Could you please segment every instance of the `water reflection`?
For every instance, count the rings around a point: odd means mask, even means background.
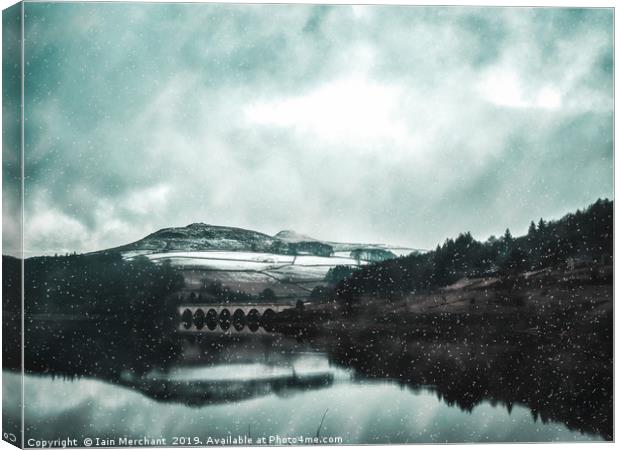
[[[328,387],[333,384],[334,376],[328,371],[312,373],[299,373],[293,370],[257,365],[231,365],[212,368],[208,367],[192,368],[176,368],[169,372],[154,372],[138,377],[128,371],[123,373],[117,383],[131,388],[159,401],[182,403],[189,406],[198,406],[237,402],[267,395],[290,396],[300,392]]]
[[[527,407],[533,419],[542,423],[559,422],[578,432],[596,434],[606,439],[612,439],[613,432],[612,411],[612,379],[611,358],[604,354],[586,353],[575,348],[572,343],[561,345],[524,338],[517,343],[496,342],[449,342],[433,340],[427,341],[419,340],[411,341],[395,336],[379,340],[369,340],[364,346],[357,346],[342,336],[331,349],[332,359],[355,370],[357,377],[386,380],[391,379],[403,385],[414,387],[425,386],[447,404],[469,413],[483,402],[503,406],[509,414],[517,404]]]
[[[27,434],[39,438],[49,437],[61,430],[79,438],[96,432],[100,436],[117,436],[120,432],[168,436],[212,433],[295,434],[314,436],[323,413],[329,408],[322,431],[326,435],[341,435],[346,443],[593,440],[612,438],[611,369],[598,356],[530,339],[511,343],[409,339],[399,336],[362,336],[344,332],[315,338],[293,339],[277,334],[251,335],[204,334],[166,338],[98,327],[85,331],[85,326],[39,326],[28,335],[26,362],[29,374],[25,379]],[[8,379],[18,383],[18,375]]]

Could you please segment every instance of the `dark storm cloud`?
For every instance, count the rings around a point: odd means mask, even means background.
[[[509,226],[522,232],[532,218],[557,216],[604,196],[612,197],[612,71],[612,10],[530,9],[172,4],[26,4],[27,223],[26,247],[30,253],[98,249],[132,241],[159,228],[199,221],[252,228],[270,233],[289,228],[330,240],[385,241],[425,248],[461,231],[470,230],[480,238]]]

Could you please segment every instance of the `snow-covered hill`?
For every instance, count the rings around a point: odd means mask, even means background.
[[[153,233],[138,241],[115,249],[123,252],[138,251],[160,252],[183,251],[208,251],[213,250],[263,252],[275,250],[274,244],[281,242],[277,239],[262,233],[246,229],[211,225],[203,223],[194,223],[185,227],[165,228]]]
[[[314,238],[298,233],[292,230],[282,230],[273,237],[289,243],[308,242],[317,242],[318,240]]]
[[[413,252],[424,252],[424,250],[386,244],[368,243],[346,243],[320,240],[291,230],[283,230],[276,234],[274,238],[282,240],[288,243],[311,242],[317,242],[331,246],[336,254],[342,256],[356,250],[383,250],[391,252],[396,256],[402,256],[407,255]]]
[[[142,255],[157,263],[169,262],[184,274],[187,290],[199,291],[212,283],[219,283],[233,290],[257,295],[268,287],[280,298],[306,298],[315,286],[325,285],[325,278],[330,268],[340,265],[359,267],[375,261],[411,253],[414,249],[378,244],[358,244],[323,241],[289,230],[280,232],[273,236],[247,229],[211,225],[203,223],[194,223],[185,227],[165,228],[155,232],[135,242],[112,250],[121,252],[124,258],[131,259]],[[379,255],[378,260],[363,255]]]
[[[248,252],[261,252],[281,254],[289,254],[296,243],[314,243],[332,246],[335,256],[350,257],[349,253],[355,250],[385,250],[391,252],[397,257],[421,250],[384,244],[352,243],[344,243],[320,240],[291,230],[283,230],[273,236],[251,230],[239,228],[213,225],[202,223],[194,223],[184,227],[165,228],[155,232],[136,242],[113,249],[125,253],[133,252],[142,253],[153,253],[183,251],[187,252],[198,251],[225,251]]]
[[[164,228],[151,234],[140,240],[111,250],[119,251],[129,257],[144,254],[178,252],[202,252],[207,251],[264,253],[286,255],[299,254],[297,255],[312,254],[319,256],[328,256],[331,246],[332,256],[338,258],[351,258],[360,259],[352,253],[362,254],[383,252],[395,256],[402,256],[418,250],[411,248],[382,244],[348,243],[324,241],[290,230],[282,230],[273,237],[257,231],[240,228],[211,225],[204,223],[193,223],[185,227]],[[323,253],[327,247],[327,255],[318,252],[314,247],[318,247]]]

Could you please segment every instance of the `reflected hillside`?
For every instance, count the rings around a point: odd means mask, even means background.
[[[416,392],[421,389],[433,391],[447,405],[469,412],[483,402],[502,405],[509,412],[518,405],[527,407],[536,421],[563,423],[572,430],[612,439],[612,373],[610,349],[599,345],[590,337],[589,347],[598,351],[584,352],[579,349],[586,344],[573,340],[556,343],[526,334],[516,337],[486,334],[483,339],[467,338],[409,337],[396,333],[380,336],[373,332],[340,332],[310,340],[295,340],[279,335],[242,337],[226,335],[190,337],[146,338],[122,329],[90,330],[56,324],[39,326],[29,329],[26,359],[28,373],[73,379],[94,378],[138,392],[158,402],[177,403],[195,407],[236,402],[269,395],[284,396],[328,388],[340,383],[334,364],[350,371],[341,381],[345,383],[364,383],[370,380],[380,380],[405,386]]]
[[[325,388],[331,386],[333,382],[333,375],[329,373],[304,374],[300,375],[293,372],[286,375],[230,380],[178,380],[159,377],[149,377],[135,378],[130,375],[122,376],[113,382],[130,388],[158,401],[181,403],[190,406],[201,406],[236,402],[274,394],[280,396],[289,396],[305,391]]]
[[[197,406],[236,402],[269,395],[289,396],[299,392],[329,387],[335,378],[327,366],[307,371],[303,365],[305,358],[296,357],[294,351],[297,343],[279,335],[235,336],[226,335],[195,337],[177,337],[146,339],[139,334],[128,333],[123,328],[87,331],[74,325],[54,326],[44,324],[29,328],[26,356],[26,373],[57,377],[67,380],[93,378],[131,389],[155,400]],[[230,369],[224,377],[216,369],[221,367]],[[294,365],[298,360],[302,363],[301,367]]]
[[[424,387],[433,391],[447,404],[456,406],[465,411],[470,411],[484,401],[502,405],[510,412],[515,404],[528,407],[534,419],[546,423],[552,421],[565,423],[572,430],[599,435],[608,440],[613,438],[613,386],[611,357],[603,347],[600,352],[585,353],[580,351],[581,344],[574,342],[555,344],[527,336],[511,342],[496,340],[463,342],[432,339],[411,341],[401,337],[377,338],[369,335],[356,338],[343,334],[332,340],[330,355],[334,362],[354,370],[358,379],[392,379],[415,390]]]

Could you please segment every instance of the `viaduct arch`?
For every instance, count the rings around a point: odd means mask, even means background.
[[[231,330],[241,331],[247,328],[250,331],[256,331],[261,327],[268,331],[271,327],[271,323],[277,313],[293,307],[287,304],[269,304],[265,303],[255,304],[221,304],[187,305],[178,307],[178,313],[180,318],[179,331],[186,332],[227,331]]]

